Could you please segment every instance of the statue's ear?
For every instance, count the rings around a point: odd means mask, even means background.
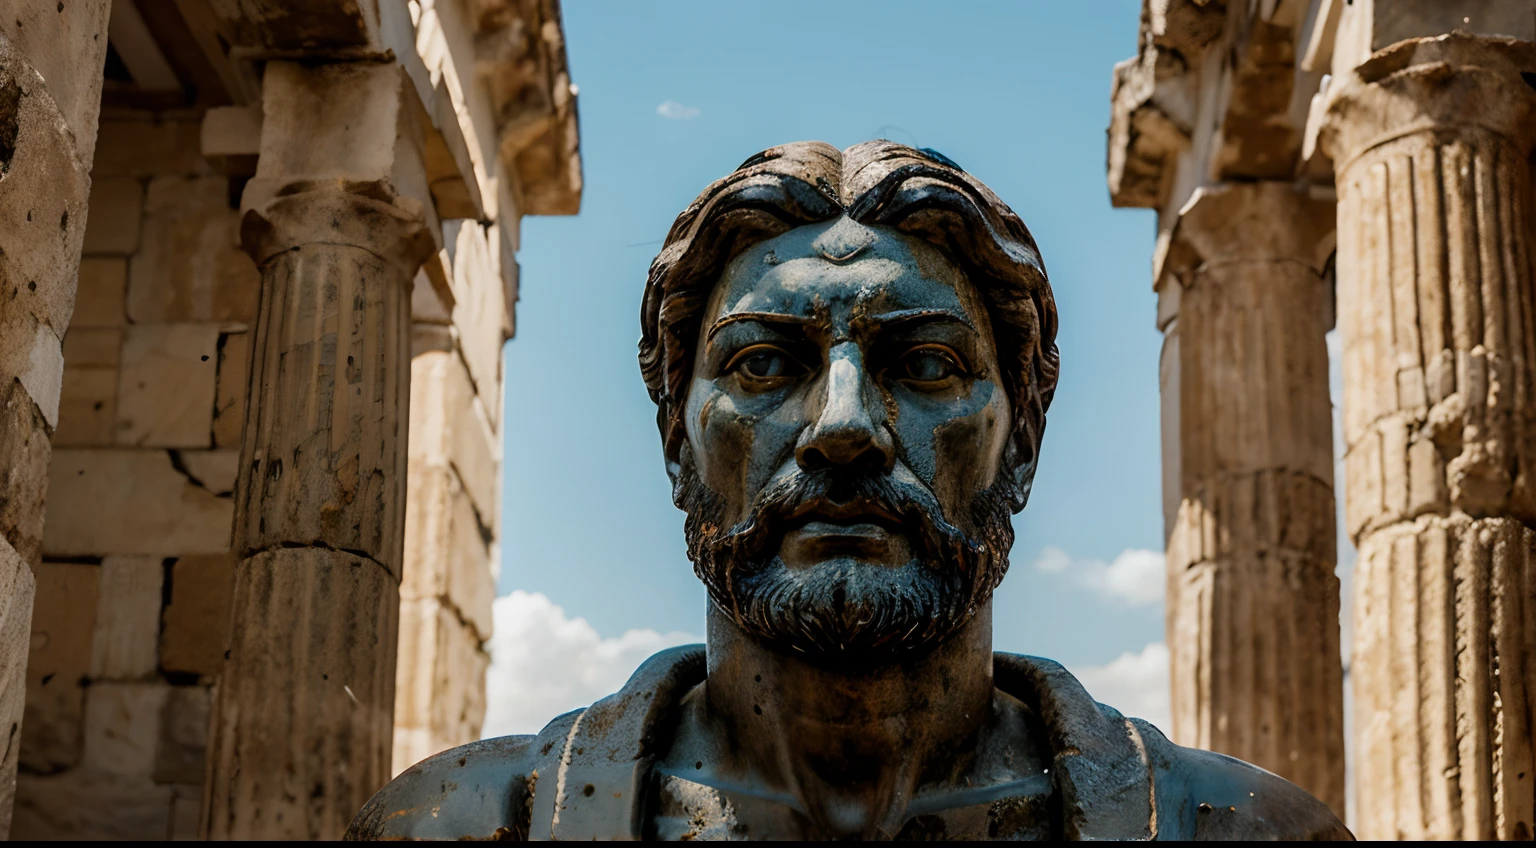
[[[1010,489],[1008,493],[1013,512],[1017,513],[1025,507],[1030,495],[1037,466],[1039,438],[1039,433],[1036,428],[1018,427],[1009,440],[1003,456],[1005,477]],[[1038,429],[1043,431],[1043,419]]]

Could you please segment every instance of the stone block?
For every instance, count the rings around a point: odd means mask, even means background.
[[[48,482],[48,519],[43,547],[59,556],[126,554],[178,555],[228,552],[233,515],[232,499],[218,497],[174,469],[167,452],[125,449],[61,449],[55,453]]]
[[[169,837],[172,841],[185,841],[198,840],[202,797],[202,789],[200,785],[179,786],[173,787],[173,795]]]
[[[165,120],[124,118],[103,120],[100,135],[109,142],[98,146],[92,168],[93,176],[146,178],[179,175],[183,176],[212,175],[214,170],[202,155],[200,145],[201,123],[196,120]]]
[[[124,445],[191,448],[211,446],[217,370],[218,326],[211,324],[157,324],[130,326],[124,339],[117,403],[117,442]]]
[[[239,212],[228,205],[228,181],[221,177],[163,177],[150,180],[146,200],[141,246],[130,262],[126,312],[133,321],[145,323],[191,321],[255,322],[261,279],[253,262],[239,246]]]
[[[230,613],[236,557],[232,553],[181,557],[173,565],[171,571],[170,602],[164,609],[160,637],[160,661],[162,670],[211,676],[221,673],[229,638]]]
[[[194,785],[202,782],[204,774],[211,698],[209,688],[202,686],[178,686],[171,688],[162,712],[160,730],[153,777],[156,783]]]
[[[44,531],[44,512],[41,506],[42,494],[48,491],[51,449],[47,424],[41,411],[18,380],[0,375],[0,459],[0,533],[26,563],[38,562]]]
[[[491,634],[491,605],[495,592],[489,564],[489,549],[469,497],[451,469],[413,464],[408,475],[407,522],[405,544],[405,566],[401,588],[402,597],[412,599],[437,598],[454,605],[486,640]]]
[[[180,469],[194,481],[216,495],[232,495],[238,471],[239,453],[237,449],[202,451],[176,451],[173,456],[179,460]]]
[[[158,662],[159,625],[164,569],[161,558],[153,556],[107,556],[102,561],[95,633],[90,676],[97,679],[132,680],[154,675]]]
[[[21,765],[31,773],[48,774],[80,763],[84,694],[81,682],[90,669],[99,587],[100,566],[88,564],[43,562],[36,569],[37,589],[32,611],[31,632],[26,684],[26,713],[21,736]]]
[[[415,761],[445,749],[478,738],[485,711],[485,687],[484,674],[489,662],[477,634],[463,623],[451,608],[433,598],[401,601],[400,642],[397,667],[395,721],[397,728],[426,729],[426,738],[410,737],[404,740],[412,748],[400,754],[417,757]]]
[[[216,447],[239,447],[244,422],[250,362],[250,332],[220,334],[213,432],[213,440]]]
[[[126,321],[126,301],[128,261],[120,257],[88,257],[81,259],[75,305],[69,325],[71,329],[86,327],[121,327]]]
[[[412,362],[412,392],[409,448],[412,461],[424,465],[453,465],[470,496],[483,524],[494,527],[499,490],[499,459],[494,432],[461,358],[451,350],[426,350],[414,355]]]
[[[92,181],[88,205],[89,211],[82,251],[87,255],[129,256],[139,248],[144,198],[143,185],[137,179],[116,177],[98,177]]]
[[[62,344],[65,366],[85,366],[106,367],[115,370],[119,364],[124,333],[123,329],[111,327],[83,327],[75,326],[65,336]]]
[[[56,426],[60,394],[62,389],[64,363],[61,340],[49,326],[38,324],[30,342],[25,366],[19,371],[19,380],[40,411],[50,427]]]
[[[452,319],[460,334],[460,343],[472,380],[494,427],[497,423],[500,409],[502,348],[504,343],[505,299],[501,270],[494,264],[494,255],[485,228],[474,222],[462,222],[455,237],[457,245],[453,263],[455,304]]]
[[[86,840],[163,840],[169,829],[174,792],[171,787],[159,786],[146,779],[126,780],[119,776],[77,769],[46,777],[24,775],[18,787],[12,838],[20,840],[63,839]]]
[[[119,374],[117,367],[77,367],[66,365],[60,399],[59,422],[53,438],[53,444],[60,447],[112,446],[115,442],[116,400]]]
[[[162,711],[173,687],[162,683],[133,683],[97,682],[86,689],[83,767],[101,773],[149,781],[154,771]]]

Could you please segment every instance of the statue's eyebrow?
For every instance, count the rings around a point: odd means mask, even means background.
[[[711,341],[716,334],[725,327],[731,324],[746,321],[750,321],[768,324],[791,325],[799,327],[818,323],[818,319],[813,317],[769,312],[746,311],[729,314],[722,317],[713,324],[706,335],[706,342]]]
[[[938,308],[915,308],[871,315],[856,316],[854,320],[855,326],[869,324],[881,329],[907,324],[920,323],[941,323],[948,322],[957,323],[976,333],[980,334],[970,319],[962,314],[948,309]]]

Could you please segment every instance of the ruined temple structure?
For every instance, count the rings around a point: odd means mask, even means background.
[[[0,830],[16,838],[334,838],[390,775],[429,754],[479,737],[496,557],[503,341],[513,332],[521,216],[575,214],[582,192],[575,99],[556,0],[19,0],[0,13],[0,718],[10,734],[0,775]]]
[[[1157,210],[1153,280],[1164,343],[1161,365],[1164,496],[1175,741],[1237,755],[1289,778],[1343,812],[1345,744],[1354,760],[1355,831],[1361,838],[1531,838],[1536,800],[1532,703],[1536,656],[1536,291],[1531,157],[1536,142],[1536,3],[1531,0],[1145,0],[1138,55],[1115,68],[1108,156],[1109,184],[1114,205]],[[1325,333],[1336,325],[1341,343],[1345,529],[1360,552],[1353,582],[1352,739],[1344,739],[1332,445]]]

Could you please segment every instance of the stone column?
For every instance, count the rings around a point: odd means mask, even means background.
[[[1172,654],[1173,736],[1179,743],[1222,752],[1262,766],[1304,787],[1342,815],[1344,804],[1342,693],[1328,366],[1324,337],[1330,325],[1329,293],[1321,273],[1333,226],[1333,204],[1297,192],[1287,183],[1259,182],[1201,188],[1181,212],[1161,264],[1159,292],[1165,313],[1164,405],[1177,433],[1165,435],[1166,473],[1178,500],[1168,531],[1168,641]]]
[[[51,4],[19,4],[0,15],[0,738],[0,840],[9,834],[19,755],[35,585],[33,569],[39,566],[53,433],[57,425],[63,366],[62,340],[73,312],[90,185],[89,170],[96,138],[109,6],[107,0],[87,0],[56,8]]]
[[[400,70],[382,62],[305,67],[271,61],[264,78],[265,119],[259,173],[246,190],[242,242],[262,271],[261,307],[253,335],[250,391],[236,492],[234,547],[241,559],[236,571],[230,653],[215,708],[204,825],[210,838],[337,839],[357,810],[389,777],[406,476],[410,364],[410,285],[416,270],[434,246],[419,202],[394,195],[397,165]]]
[[[1536,70],[1536,45],[1455,33],[1397,43],[1333,82],[1321,142],[1334,161],[1338,194],[1338,305],[1344,355],[1347,523],[1359,550],[1353,655],[1358,833],[1363,839],[1531,839],[1536,782],[1530,713],[1536,607],[1531,604],[1536,503],[1531,467],[1536,460],[1536,303],[1531,254],[1533,188],[1530,158],[1536,139],[1536,93],[1520,72]]]

